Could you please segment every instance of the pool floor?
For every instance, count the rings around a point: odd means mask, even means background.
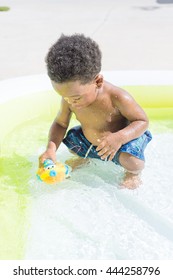
[[[111,163],[105,163],[94,159],[87,165],[73,172],[70,179],[58,184],[50,186],[38,181],[35,175],[38,165],[38,157],[45,148],[48,131],[51,121],[34,120],[26,123],[14,130],[4,142],[3,154],[0,162],[2,169],[0,196],[0,207],[1,231],[0,244],[2,249],[0,253],[0,259],[173,259],[173,209],[172,204],[173,190],[172,186],[173,178],[172,166],[173,150],[173,121],[151,122],[150,129],[153,135],[153,139],[146,149],[146,167],[142,174],[142,185],[136,190],[119,189],[119,185],[123,177],[123,169]],[[57,154],[58,160],[63,162],[71,155],[62,143]]]

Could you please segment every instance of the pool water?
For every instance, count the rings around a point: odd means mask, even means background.
[[[142,174],[143,183],[139,188],[134,190],[120,189],[119,185],[123,177],[123,169],[110,162],[103,162],[95,160],[72,173],[71,178],[61,183],[51,186],[37,180],[35,175],[38,165],[38,157],[44,150],[51,121],[36,119],[16,128],[4,141],[3,154],[0,163],[3,173],[1,177],[0,202],[1,233],[0,244],[2,249],[0,253],[0,259],[173,259],[173,209],[172,204],[173,190],[172,186],[173,178],[172,166],[173,150],[173,121],[151,122],[150,129],[153,135],[153,140],[149,144],[146,150],[146,167]],[[59,161],[64,162],[71,155],[62,143],[56,157]]]

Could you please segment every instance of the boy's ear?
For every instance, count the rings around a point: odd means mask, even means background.
[[[97,88],[98,88],[102,87],[103,83],[103,75],[99,74],[95,77],[95,81]]]

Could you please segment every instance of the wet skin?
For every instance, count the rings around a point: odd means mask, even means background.
[[[64,83],[59,83],[51,82],[55,90],[62,98],[60,110],[55,120],[55,122],[64,128],[68,127],[72,113],[74,113],[81,124],[84,135],[93,145],[97,146],[98,155],[103,159],[113,160],[112,159],[119,148],[124,144],[135,138],[139,137],[148,127],[148,120],[146,114],[131,96],[125,91],[103,80],[103,76],[99,74],[89,83],[83,84],[79,81],[71,81]]]

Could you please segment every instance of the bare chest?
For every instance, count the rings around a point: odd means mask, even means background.
[[[105,105],[101,103],[99,107],[91,106],[88,107],[80,110],[75,110],[74,112],[78,121],[80,122],[84,129],[85,127],[98,130],[107,130],[111,128],[115,128],[118,124],[118,126],[122,119],[123,118],[118,109],[119,108],[114,108],[110,103],[109,106],[103,106]]]

